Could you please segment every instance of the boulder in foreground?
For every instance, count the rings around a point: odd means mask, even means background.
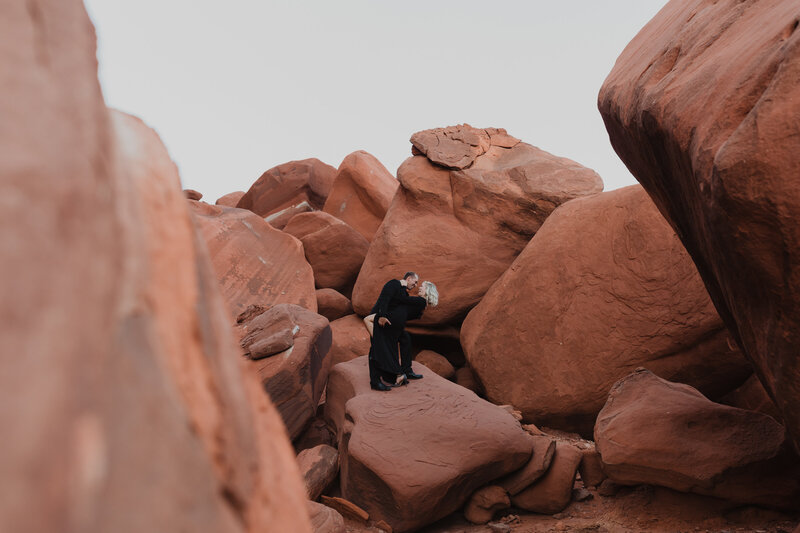
[[[531,456],[531,442],[517,421],[504,410],[481,399],[471,392],[415,364],[414,370],[425,374],[425,378],[388,392],[370,390],[366,356],[334,366],[329,379],[325,415],[338,428],[341,465],[341,487],[343,496],[365,509],[373,520],[384,520],[397,532],[413,531],[454,512],[481,486],[524,465]]]
[[[800,505],[800,465],[795,455],[789,453],[784,428],[772,418],[763,414],[713,403],[689,385],[668,382],[643,368],[618,381],[612,389],[605,406],[599,415],[595,429],[596,446],[602,461],[604,470],[612,481],[622,484],[655,484],[682,491],[709,495],[749,504],[795,509]]]

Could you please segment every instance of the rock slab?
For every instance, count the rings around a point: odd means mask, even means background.
[[[366,356],[335,366],[329,379],[325,415],[338,430],[341,465],[341,487],[343,496],[365,509],[373,520],[384,520],[397,532],[412,531],[446,516],[461,507],[477,488],[524,465],[531,456],[531,442],[516,420],[511,415],[453,383],[430,372],[422,379],[388,392],[370,391]],[[424,371],[422,365],[412,364],[416,372]]]
[[[622,484],[650,484],[668,487],[678,491],[699,493],[750,504],[797,509],[800,502],[800,469],[796,456],[786,454],[786,439],[784,427],[767,415],[713,403],[691,386],[666,381],[641,368],[615,384],[598,418],[595,430],[596,447],[601,457],[604,470],[612,481]]]

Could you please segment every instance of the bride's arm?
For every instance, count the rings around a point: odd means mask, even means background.
[[[371,337],[372,335],[373,337],[373,333],[375,314],[371,314],[363,318],[363,320],[365,325]]]

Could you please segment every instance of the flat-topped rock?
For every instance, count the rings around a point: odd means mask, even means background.
[[[335,366],[329,378],[325,411],[327,417],[338,429],[341,466],[341,487],[343,496],[366,510],[374,520],[384,520],[397,532],[412,531],[446,516],[463,505],[475,490],[498,478],[523,466],[531,457],[532,443],[517,421],[504,410],[415,363],[413,369],[424,374],[424,378],[387,392],[372,391],[369,386],[367,358],[363,357]]]

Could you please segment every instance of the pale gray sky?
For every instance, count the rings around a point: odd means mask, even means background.
[[[285,161],[316,157],[336,167],[348,153],[362,149],[374,154],[393,174],[410,152],[409,136],[419,130],[467,122],[477,127],[502,127],[522,140],[597,170],[609,190],[636,183],[611,147],[596,105],[597,92],[624,46],[667,1],[663,0],[499,0],[494,2],[463,0],[293,0],[226,0],[84,0],[97,30],[101,81],[107,104],[141,117],[159,133],[179,167],[184,187],[200,190],[209,202],[233,190],[247,190],[263,171]]]

